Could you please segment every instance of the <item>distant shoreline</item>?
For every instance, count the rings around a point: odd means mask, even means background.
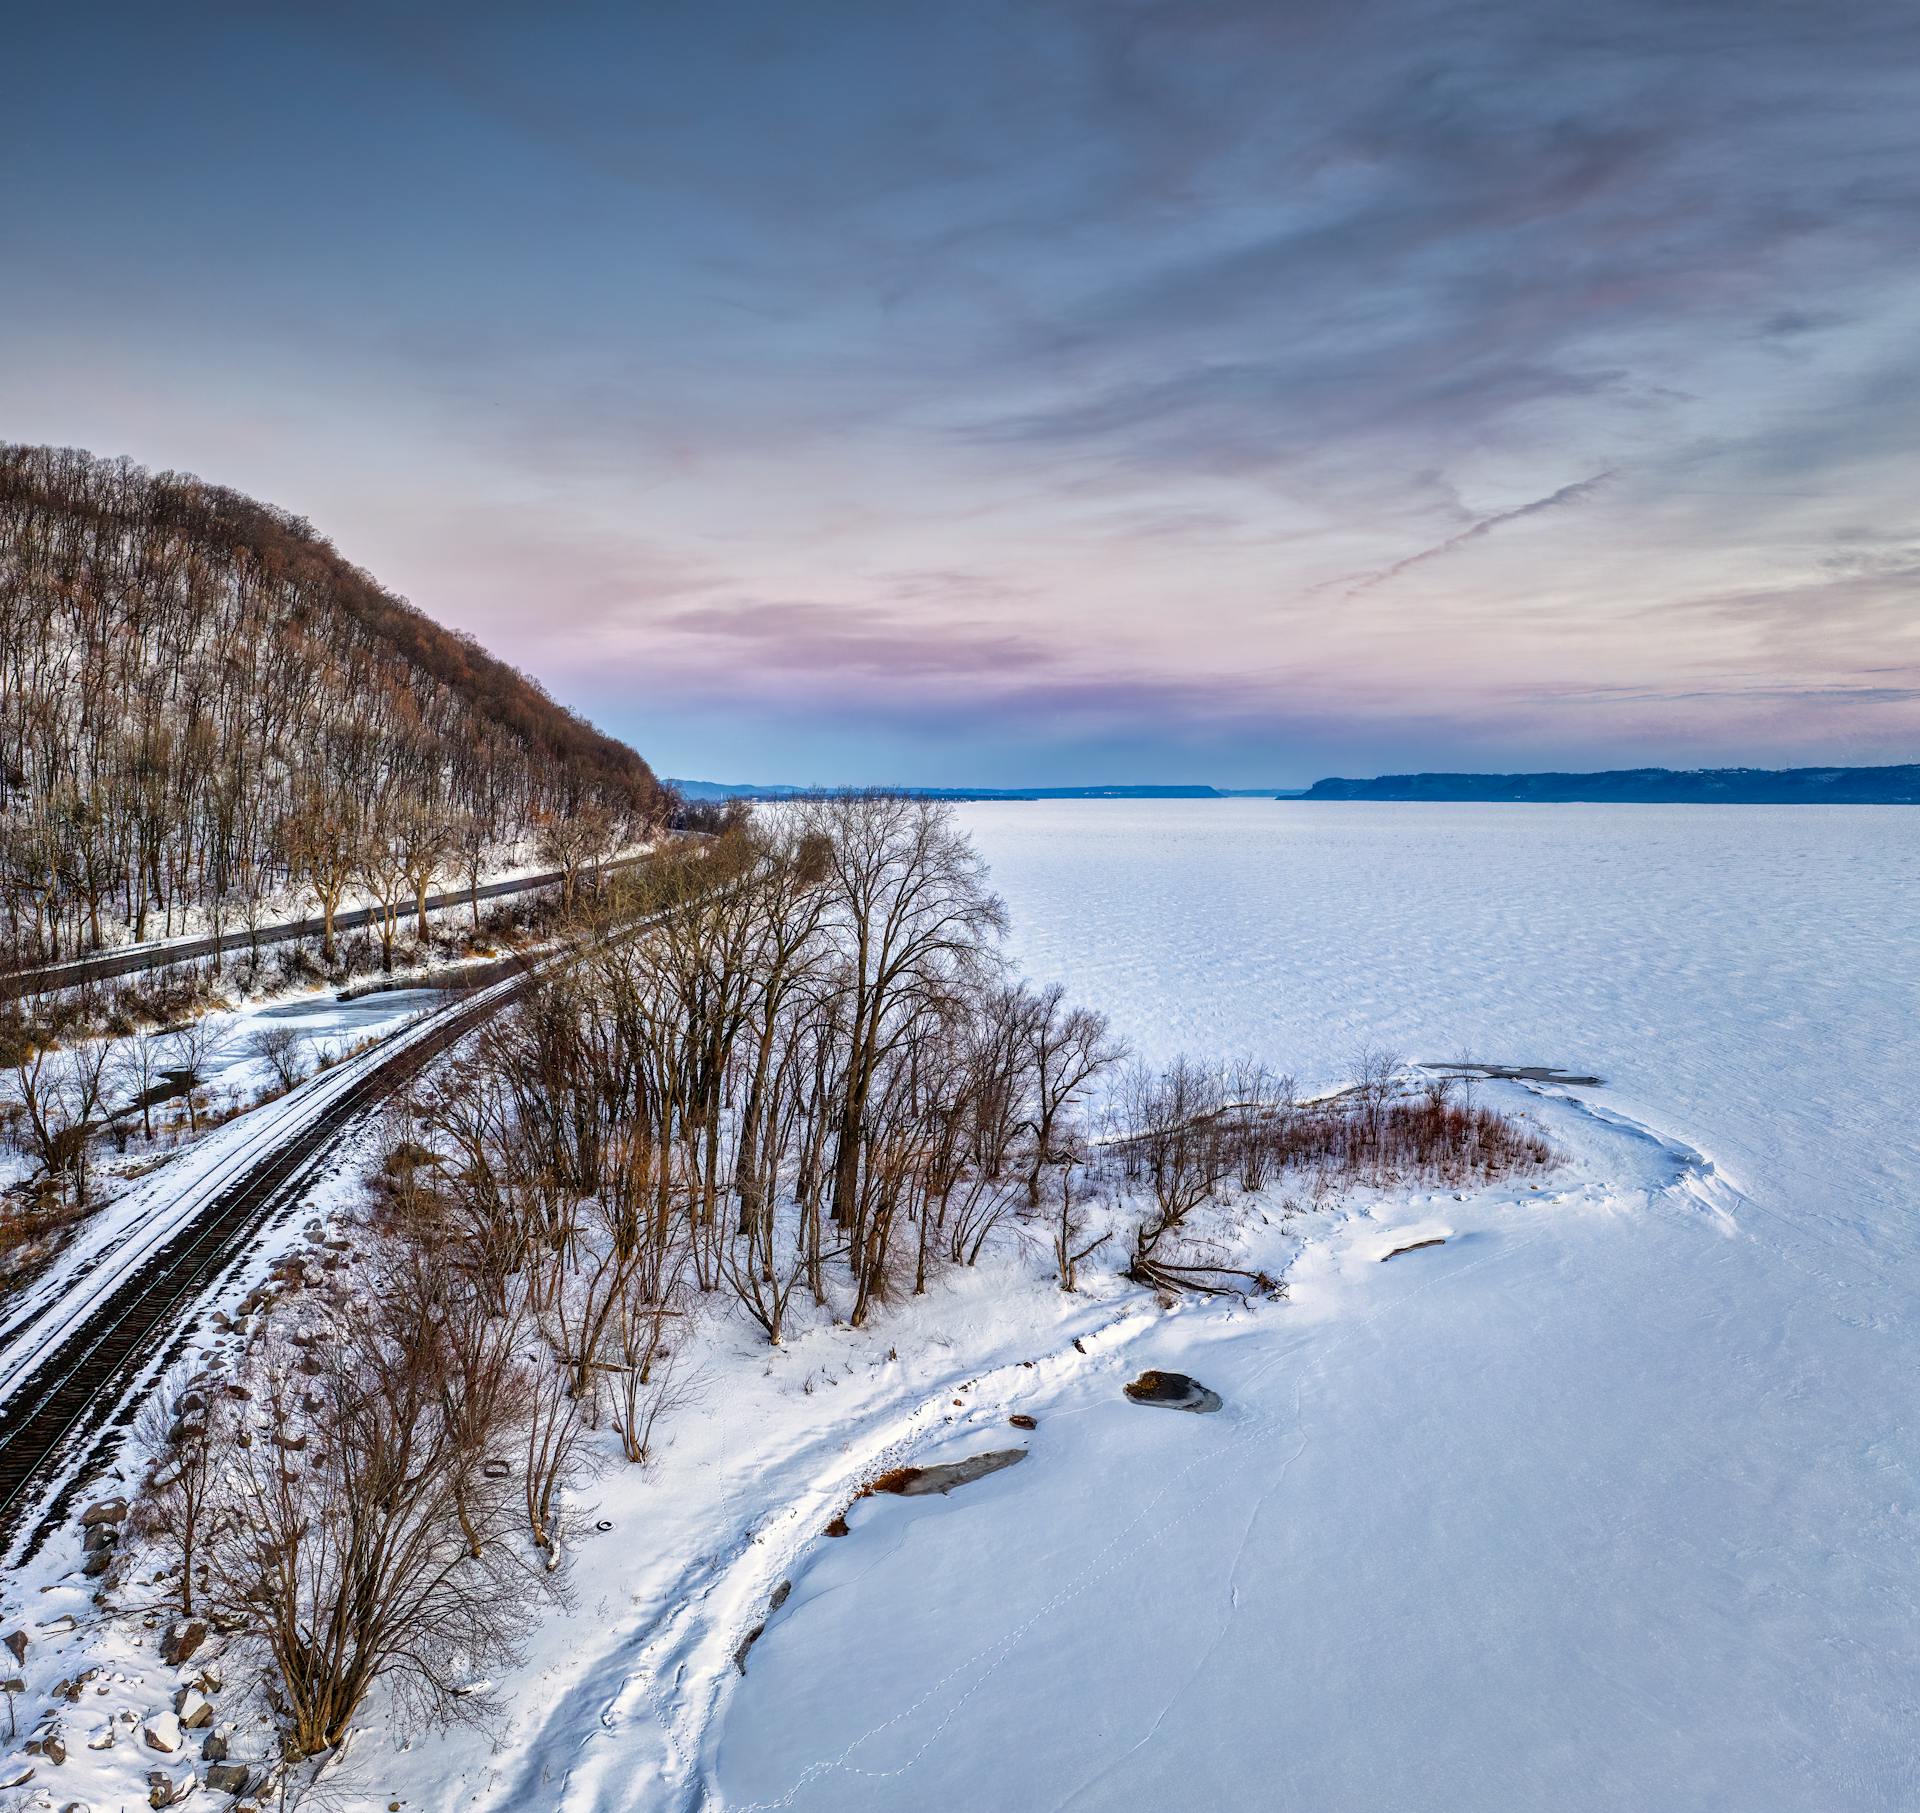
[[[1920,805],[1920,764],[1869,767],[1680,769],[1647,768],[1579,773],[1488,774],[1427,772],[1380,776],[1369,779],[1325,778],[1304,789],[1265,788],[1231,789],[1202,785],[1158,785],[1012,788],[907,787],[875,789],[959,803],[1066,801],[1195,801],[1251,798],[1318,802],[1480,803],[1789,804]],[[803,799],[861,790],[852,788],[735,784],[675,779],[667,782],[690,801],[720,803]]]

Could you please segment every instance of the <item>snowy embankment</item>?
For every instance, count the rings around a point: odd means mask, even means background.
[[[330,1052],[330,1041],[387,1034],[289,1093],[239,1116],[175,1154],[81,1223],[50,1265],[24,1290],[8,1300],[0,1327],[0,1405],[53,1346],[81,1322],[122,1279],[258,1161],[326,1111],[394,1053],[436,1029],[440,1017],[512,986],[508,981],[443,1006],[438,995],[391,998],[355,1012],[355,1004],[316,1002],[294,1015],[313,1032],[318,1049]],[[219,1047],[227,1060],[214,1066],[228,1083],[259,1066],[246,1045],[263,1017],[285,1017],[283,1003],[260,1014],[235,1016]]]

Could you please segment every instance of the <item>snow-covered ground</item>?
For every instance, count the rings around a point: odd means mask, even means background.
[[[273,1028],[288,1028],[300,1036],[290,1059],[305,1076],[395,1032],[445,999],[443,990],[425,986],[378,989],[344,1000],[333,988],[306,988],[259,996],[203,1016],[210,1040],[199,1093],[203,1110],[217,1118],[279,1090],[279,1080],[260,1046],[261,1035]],[[127,1114],[125,1150],[101,1140],[91,1191],[96,1202],[106,1203],[123,1191],[128,1177],[146,1175],[156,1163],[170,1161],[193,1134],[185,1103],[176,1097],[154,1107],[155,1139],[150,1146],[139,1129],[139,1117]],[[138,1100],[137,1079],[124,1067],[110,1074],[101,1105],[110,1113],[123,1112]],[[0,1148],[0,1187],[38,1175],[38,1164],[25,1150]],[[154,1059],[156,1084],[166,1067],[179,1061],[179,1052],[163,1038]],[[10,1072],[0,1072],[0,1109],[18,1100],[17,1082]],[[122,1059],[131,1055],[123,1044],[117,1048]]]
[[[74,1326],[136,1266],[252,1165],[360,1082],[368,1067],[384,1061],[400,1042],[423,1031],[444,998],[434,990],[384,992],[350,1004],[321,996],[230,1016],[209,1073],[240,1087],[253,1073],[251,1033],[273,1016],[312,1032],[316,1048],[340,1060],[293,1092],[231,1119],[142,1170],[142,1176],[105,1200],[75,1227],[50,1265],[6,1301],[0,1320],[0,1405],[52,1345]]]
[[[1080,1373],[1037,1395],[1033,1461],[944,1502],[887,1507],[806,1573],[757,1648],[716,1739],[719,1803],[732,1808],[1729,1808],[1909,1808],[1920,1804],[1920,1511],[1916,1500],[1920,1102],[1920,815],[1892,810],[1326,806],[1240,803],[974,806],[965,813],[992,864],[1029,966],[1107,1008],[1146,1051],[1249,1049],[1327,1076],[1356,1042],[1599,1071],[1594,1112],[1560,1128],[1612,1182],[1565,1199],[1464,1217],[1446,1246],[1370,1265],[1367,1231],[1349,1225],[1295,1265],[1289,1306],[1255,1322],[1194,1313],[1153,1329],[1114,1371]],[[1117,1401],[1115,1376],[1142,1359],[1196,1373],[1228,1399],[1218,1418],[1154,1415]],[[654,1804],[600,1778],[580,1807]]]
[[[1011,1247],[860,1331],[814,1326],[778,1353],[720,1322],[685,1343],[697,1399],[671,1417],[654,1467],[615,1467],[587,1491],[594,1523],[573,1558],[577,1605],[536,1630],[487,1728],[428,1738],[374,1716],[331,1780],[332,1805],[418,1809],[902,1808],[1897,1808],[1920,1803],[1920,1564],[1915,1563],[1916,1143],[1920,814],[1867,810],[1303,806],[1254,801],[984,805],[964,811],[1008,899],[1025,963],[1103,1008],[1146,1054],[1255,1052],[1312,1084],[1337,1079],[1356,1044],[1599,1072],[1603,1089],[1494,1085],[1498,1100],[1536,1115],[1571,1162],[1539,1191],[1514,1183],[1470,1197],[1362,1194],[1287,1224],[1255,1214],[1248,1253],[1291,1265],[1285,1303],[1160,1307],[1103,1271],[1066,1299]],[[1026,1463],[939,1499],[860,1501],[841,1540],[824,1527],[875,1467],[1024,1444]],[[113,1631],[80,1629],[30,1651],[30,1683],[105,1650],[115,1677],[99,1707],[160,1708],[176,1684]],[[76,1754],[25,1790],[110,1804],[143,1779],[127,1751]],[[1226,1400],[1203,1417],[1126,1404],[1118,1387],[1147,1364],[1193,1372]],[[33,1593],[32,1619],[88,1610],[77,1576]],[[1389,1248],[1444,1234],[1446,1243],[1380,1262]]]

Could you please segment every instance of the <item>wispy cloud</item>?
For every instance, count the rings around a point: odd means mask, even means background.
[[[1484,516],[1464,530],[1436,544],[1369,573],[1344,581],[1346,597],[1353,598],[1390,582],[1415,567],[1440,558],[1511,523],[1586,499],[1616,475],[1611,468],[1564,486],[1547,495],[1511,509]]]

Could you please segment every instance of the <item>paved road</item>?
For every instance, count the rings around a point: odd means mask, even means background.
[[[256,934],[241,930],[183,940],[147,943],[102,952],[63,963],[0,975],[0,1000],[13,1000],[183,962],[261,944],[322,936],[325,922],[317,916],[261,928]],[[564,879],[561,870],[484,884],[477,892],[481,900],[557,886]],[[334,920],[336,933],[374,924],[379,909],[367,908],[337,913]],[[468,905],[471,891],[460,889],[427,896],[429,912]],[[638,855],[602,865],[604,871],[625,868],[647,859]],[[406,911],[411,914],[414,903],[407,901]]]

